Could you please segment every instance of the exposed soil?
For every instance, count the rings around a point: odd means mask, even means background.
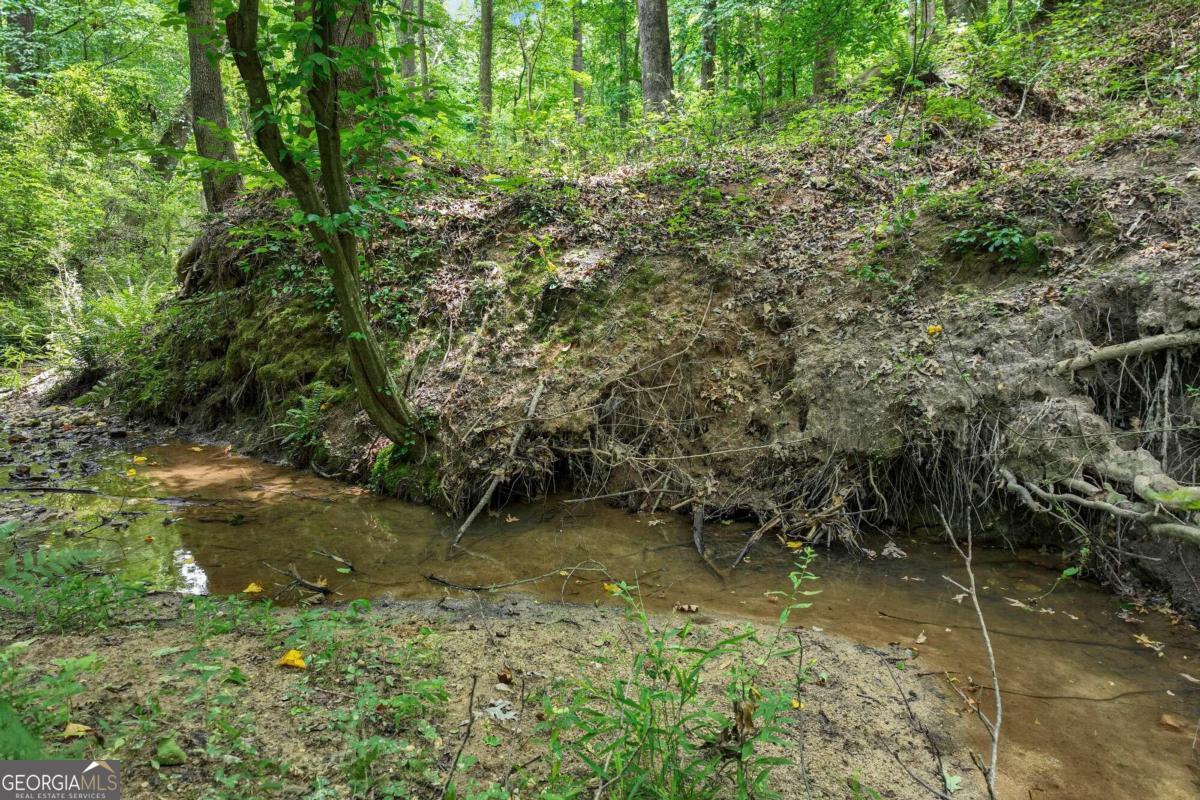
[[[377,633],[403,644],[428,626],[439,657],[431,673],[444,678],[450,701],[443,714],[429,718],[438,730],[437,771],[444,775],[463,737],[472,682],[478,677],[473,713],[477,719],[464,753],[479,760],[477,766],[464,772],[459,780],[535,788],[546,767],[535,757],[545,752],[544,737],[536,732],[542,694],[559,692],[582,672],[595,679],[622,674],[641,635],[637,627],[612,609],[538,605],[527,599],[512,597],[483,603],[470,598],[437,602],[384,604],[369,621]],[[966,776],[959,797],[980,798],[980,785],[961,743],[965,721],[951,713],[946,697],[910,672],[894,670],[897,652],[872,650],[833,636],[805,631],[804,659],[829,679],[806,686],[798,695],[804,706],[788,715],[788,740],[770,752],[795,757],[803,750],[808,786],[798,766],[781,768],[773,784],[787,797],[847,797],[852,776],[889,798],[920,798],[927,795],[900,764],[931,785],[941,782],[938,758],[950,773]],[[232,634],[215,637],[204,644],[212,663],[239,668],[248,678],[237,694],[238,709],[253,717],[257,730],[247,742],[258,755],[290,764],[284,784],[298,795],[318,777],[332,777],[336,788],[337,763],[347,758],[324,718],[333,716],[354,685],[334,679],[323,692],[305,693],[314,680],[308,674],[277,666],[280,643],[253,636]],[[74,720],[102,730],[101,720],[120,719],[159,696],[165,718],[181,718],[188,705],[183,696],[162,691],[173,682],[179,654],[194,646],[194,629],[181,621],[84,637],[60,636],[39,639],[27,656],[37,661],[95,651],[105,663],[100,673],[87,679],[88,691],[76,708]],[[123,764],[129,798],[197,797],[212,785],[219,765],[203,758],[203,726],[177,727],[175,736],[190,756],[186,765],[154,771],[141,757]],[[693,628],[694,643],[703,646],[739,629],[742,623],[727,618]],[[787,687],[795,681],[798,657],[771,664],[764,676],[764,687]],[[494,699],[510,702],[518,717],[509,723],[491,719],[483,711]],[[715,668],[707,676],[705,695],[715,704],[726,705]],[[496,682],[501,672],[514,676],[511,687]],[[297,718],[294,706],[306,697],[305,714]],[[657,625],[681,624],[679,620],[655,619]],[[500,740],[494,747],[484,743],[492,735]]]

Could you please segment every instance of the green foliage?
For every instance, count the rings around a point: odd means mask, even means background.
[[[20,656],[29,649],[31,641],[19,641],[0,647],[0,732],[0,760],[45,758],[46,742],[52,734],[58,734],[71,719],[71,699],[85,691],[79,677],[98,669],[98,658],[93,655],[77,658],[54,659],[49,665],[34,663],[21,663]],[[81,745],[67,745],[54,753],[59,757],[78,757]]]
[[[98,552],[78,549],[35,549],[18,535],[15,522],[0,526],[0,546],[11,553],[3,564],[3,575],[0,581],[0,615],[38,630],[59,633],[76,630],[92,630],[113,624],[122,604],[143,594],[144,588],[100,572],[97,567]]]
[[[287,409],[284,420],[276,424],[272,427],[281,434],[280,444],[294,462],[303,463],[322,460],[327,453],[321,429],[321,419],[323,414],[334,400],[334,391],[325,383],[318,381],[308,386],[308,394],[301,398],[299,406]]]
[[[991,126],[995,121],[994,116],[971,100],[936,90],[931,90],[925,96],[925,103],[921,114],[927,120],[957,131],[978,131]]]
[[[617,593],[641,628],[645,644],[635,653],[627,675],[604,683],[584,676],[574,697],[563,707],[548,696],[543,702],[551,753],[550,796],[574,796],[580,787],[569,766],[579,762],[589,775],[589,784],[599,782],[612,797],[693,800],[723,797],[768,798],[781,796],[770,784],[772,770],[790,760],[764,753],[766,745],[782,745],[793,697],[786,693],[759,686],[764,665],[793,655],[798,649],[782,643],[791,612],[812,605],[800,598],[817,593],[803,587],[817,577],[808,570],[815,553],[806,548],[790,578],[790,590],[776,593],[786,599],[775,632],[765,639],[751,626],[711,644],[698,644],[691,624],[657,630],[649,621],[635,587],[617,583]],[[719,668],[715,662],[729,662],[723,671],[723,691],[729,710],[718,709],[701,693],[705,674]]]
[[[992,222],[986,222],[977,226],[964,229],[948,238],[951,250],[961,255],[971,253],[995,255],[999,263],[1020,266],[1032,266],[1041,263],[1043,247],[1048,244],[1044,236],[1032,236],[1016,225]]]

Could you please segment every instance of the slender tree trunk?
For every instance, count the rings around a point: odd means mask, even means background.
[[[579,16],[578,1],[572,7],[572,33],[575,44],[572,59],[572,67],[573,73],[572,88],[574,104],[575,118],[577,122],[582,122],[584,118],[584,87],[580,77],[585,68],[584,59],[582,23]]]
[[[429,100],[431,95],[427,42],[424,22],[425,16],[425,0],[417,0],[417,14],[418,18],[417,37],[417,43],[419,56],[420,76],[422,91],[423,100]]]
[[[828,41],[818,44],[818,55],[813,64],[813,95],[818,98],[827,97],[836,88],[838,79],[838,71],[837,50],[836,46]]]
[[[190,88],[193,110],[193,131],[197,153],[206,163],[202,165],[201,177],[206,210],[218,213],[241,189],[241,178],[230,168],[223,168],[214,162],[234,163],[237,159],[228,123],[225,100],[219,67],[219,45],[211,0],[190,0],[187,10],[187,30],[190,70]]]
[[[644,108],[649,112],[664,113],[672,102],[673,84],[667,0],[637,0],[642,73],[641,78]]]
[[[481,0],[480,68],[479,83],[480,106],[481,116],[480,125],[481,131],[485,133],[490,124],[493,107],[492,71],[493,43],[493,0]]]
[[[409,82],[417,75],[416,44],[412,15],[413,9],[413,0],[402,0],[401,13],[396,22],[396,33],[398,45],[401,51],[401,76]]]
[[[706,0],[703,12],[701,61],[699,77],[701,91],[707,91],[711,89],[715,68],[717,44],[716,9],[716,0]]]
[[[300,159],[290,150],[283,139],[259,46],[259,0],[240,0],[236,10],[225,19],[227,37],[247,94],[256,144],[276,173],[282,176],[303,212],[323,220],[348,214],[350,194],[341,145],[338,84],[341,76],[336,68],[331,74],[316,72],[306,94],[314,118],[320,161],[320,187]],[[359,281],[359,262],[356,236],[346,227],[331,232],[316,221],[306,226],[331,277],[357,397],[373,423],[393,442],[408,447],[420,429],[416,414],[397,389],[379,342],[368,322]],[[318,51],[336,65],[335,41],[338,25],[335,2],[324,0],[314,5],[313,25]],[[416,455],[422,455],[425,447],[420,443]]]
[[[617,110],[619,122],[623,126],[627,124],[629,119],[629,84],[631,80],[629,50],[629,29],[628,0],[618,0],[619,6],[618,29],[618,101]]]
[[[173,177],[179,162],[178,152],[185,147],[192,133],[192,102],[190,89],[172,116],[158,143],[158,150],[150,158],[151,168],[164,180],[169,181]]]

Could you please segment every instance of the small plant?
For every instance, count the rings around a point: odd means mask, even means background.
[[[16,523],[0,524],[0,547],[7,547],[11,553],[4,563],[0,584],[0,615],[21,620],[36,630],[61,633],[73,630],[90,631],[112,625],[117,610],[125,603],[144,594],[144,587],[103,573],[96,566],[99,552],[71,548],[43,550],[25,548],[16,533]]]
[[[757,685],[764,665],[798,652],[798,647],[781,647],[790,612],[812,605],[798,598],[815,593],[802,587],[816,576],[807,570],[814,553],[806,548],[792,574],[790,591],[776,593],[787,600],[774,635],[765,641],[751,625],[710,645],[698,645],[691,624],[659,631],[651,624],[636,588],[620,582],[611,590],[624,602],[641,629],[646,644],[635,654],[627,675],[603,683],[586,678],[567,707],[558,707],[550,697],[544,699],[545,728],[550,734],[551,768],[550,785],[563,796],[574,796],[579,788],[564,768],[577,760],[613,798],[659,798],[663,800],[706,800],[719,797],[754,798],[780,797],[770,786],[771,770],[789,760],[764,753],[765,745],[781,743],[788,710],[800,704],[786,693]],[[718,660],[731,662],[722,674],[728,710],[719,710],[702,691],[705,676]]]
[[[1024,266],[1038,264],[1043,258],[1043,248],[1050,243],[1045,235],[1031,236],[1015,225],[988,222],[977,226],[964,229],[950,237],[948,241],[952,250],[961,255],[971,253],[984,253],[996,255],[1000,263]]]
[[[283,434],[280,444],[294,461],[303,462],[314,460],[324,454],[325,448],[320,426],[321,415],[327,410],[332,390],[321,381],[311,383],[309,396],[301,398],[299,406],[287,410],[283,421],[272,426]]]
[[[993,116],[971,100],[940,92],[931,91],[927,94],[922,116],[930,121],[958,131],[978,131],[989,127],[996,121]]]
[[[30,647],[31,641],[21,641],[0,648],[0,687],[4,688],[0,700],[0,759],[36,759],[44,756],[44,743],[49,734],[60,732],[71,720],[71,699],[85,690],[77,677],[98,668],[96,656],[53,660],[48,669],[46,664],[18,665],[18,657]],[[65,757],[71,754],[60,751],[56,755]]]

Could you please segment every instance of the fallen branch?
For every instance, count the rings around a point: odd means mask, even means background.
[[[704,507],[702,503],[697,503],[693,505],[693,522],[692,526],[693,542],[699,555],[704,556],[703,532],[704,520]]]
[[[348,560],[335,554],[323,549],[318,549],[311,551],[314,554],[329,558],[343,565],[352,572],[356,571],[352,563]]]
[[[306,580],[299,575],[294,565],[289,565],[289,571],[281,570],[264,561],[263,565],[272,570],[291,579],[296,584],[311,591],[326,595],[333,594],[333,590],[326,585],[323,585]]]
[[[752,535],[747,543],[739,553],[732,564],[731,569],[737,567],[753,547],[762,537],[766,533],[773,529],[783,521],[782,515],[778,515],[757,529]]]
[[[994,800],[998,797],[996,787],[996,777],[1002,716],[1002,703],[995,657],[985,618],[979,601],[975,577],[972,566],[973,548],[973,539],[969,522],[967,530],[967,544],[965,552],[959,544],[943,513],[938,509],[943,527],[951,543],[962,559],[968,576],[968,582],[966,586],[947,576],[942,576],[945,580],[967,594],[971,600],[980,626],[980,630],[988,657],[989,668],[992,676],[992,688],[994,700],[994,717],[990,720],[977,705],[976,713],[986,729],[991,741],[990,759],[986,766],[978,765],[985,776],[989,797]]]
[[[1060,361],[1055,366],[1055,372],[1062,374],[1072,373],[1103,361],[1143,355],[1165,349],[1200,346],[1200,329],[1157,335],[1129,342],[1098,348],[1088,353]]]
[[[540,399],[545,387],[544,379],[538,385],[533,394],[524,417],[513,438],[506,461],[504,471],[494,476],[485,493],[458,530],[452,544],[452,549],[457,548],[462,537],[477,517],[487,506],[507,470],[507,466],[515,458],[516,452],[536,411]]]

